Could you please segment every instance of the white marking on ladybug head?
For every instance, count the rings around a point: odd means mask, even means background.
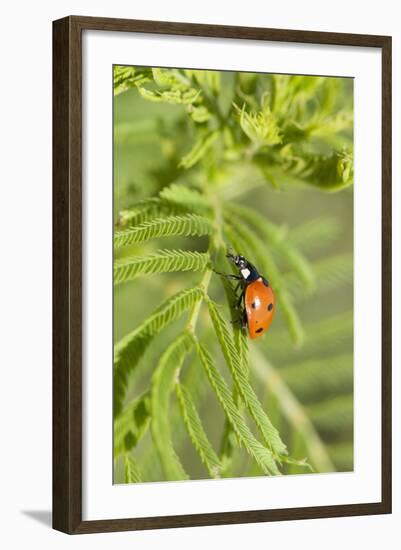
[[[250,270],[246,268],[242,269],[241,268],[241,273],[244,279],[247,279],[250,275]]]

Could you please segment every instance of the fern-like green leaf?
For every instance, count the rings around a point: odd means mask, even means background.
[[[180,166],[186,169],[189,169],[202,159],[206,154],[220,135],[218,131],[213,131],[204,137],[198,140],[192,148],[182,159],[180,163]]]
[[[200,96],[200,92],[193,88],[184,91],[180,90],[168,90],[161,92],[158,91],[154,92],[142,88],[140,91],[145,98],[156,102],[160,101],[177,105],[181,105],[190,106],[195,103],[196,103]]]
[[[143,223],[138,226],[115,232],[114,237],[114,248],[117,249],[135,243],[144,242],[154,238],[175,236],[179,235],[184,236],[199,236],[210,235],[213,228],[211,223],[207,218],[194,214],[186,214],[186,215],[157,218]]]
[[[171,205],[193,212],[201,213],[210,212],[210,205],[207,199],[200,192],[185,185],[172,184],[162,190],[159,195],[162,200]]]
[[[203,271],[207,266],[209,262],[209,255],[206,253],[178,250],[162,250],[157,253],[147,256],[132,256],[115,260],[114,265],[114,284],[118,284],[132,280],[139,276],[160,273],[183,271]]]
[[[183,334],[170,344],[161,357],[152,377],[151,386],[151,410],[152,414],[151,427],[153,441],[158,454],[167,480],[176,480],[187,479],[188,477],[174,449],[171,435],[169,419],[169,407],[170,395],[177,381],[178,374],[186,355],[192,346],[192,341],[187,332]]]
[[[121,414],[124,399],[127,388],[129,374],[134,370],[139,360],[155,336],[159,333],[169,324],[179,317],[201,299],[203,295],[203,291],[199,287],[182,291],[170,297],[164,302],[138,327],[133,331],[127,335],[115,345],[114,352],[114,414],[117,415]]]
[[[211,477],[215,478],[219,477],[222,466],[219,459],[214,450],[206,434],[190,393],[186,387],[182,384],[176,384],[176,392],[185,424],[191,440],[203,463],[207,469]]]
[[[114,95],[117,95],[129,89],[137,86],[142,83],[146,82],[149,79],[146,75],[147,69],[139,71],[134,67],[126,66],[114,66],[113,79]]]
[[[124,475],[125,483],[138,483],[142,482],[141,474],[138,466],[135,460],[130,455],[126,454],[124,456]]]
[[[147,392],[145,394],[131,402],[124,410],[120,416],[116,417],[114,425],[114,459],[121,454],[129,451],[136,446],[139,441],[148,429],[150,419],[149,414],[149,397]]]
[[[282,441],[277,430],[272,424],[257,397],[247,378],[247,368],[240,363],[238,351],[234,345],[234,342],[226,323],[213,301],[208,300],[208,306],[210,315],[222,350],[236,387],[245,405],[256,424],[265,442],[274,454],[277,456],[287,453],[286,447]]]
[[[184,210],[177,205],[169,203],[158,197],[146,199],[138,202],[127,209],[123,210],[119,213],[119,218],[117,226],[119,228],[124,228],[138,225],[152,220],[156,218],[163,217],[170,215],[175,215],[180,213]]]
[[[242,110],[234,103],[234,107],[238,115],[240,126],[243,131],[250,140],[258,147],[265,146],[272,146],[282,142],[281,132],[274,115],[271,111],[267,100],[267,96],[262,96],[261,109],[257,112],[246,112],[244,103]]]
[[[260,443],[254,436],[250,430],[235,404],[232,397],[231,392],[206,349],[196,339],[196,349],[201,362],[204,368],[210,383],[226,415],[234,430],[238,440],[255,460],[266,474],[280,475],[280,473],[271,451]]]

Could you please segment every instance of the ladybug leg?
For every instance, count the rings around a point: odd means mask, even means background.
[[[231,322],[234,325],[239,325],[242,330],[246,329],[248,324],[247,320],[247,316],[245,308],[241,311],[239,311],[239,317],[235,320]]]
[[[247,324],[247,319],[246,312],[245,308],[242,308],[241,303],[242,302],[245,291],[245,289],[243,289],[237,301],[233,304],[233,308],[237,311],[239,315],[238,319],[233,323],[237,324],[238,323],[241,327],[242,328],[246,328]]]
[[[242,279],[240,276],[232,274],[227,274],[223,273],[213,270],[214,272],[215,273],[227,279],[234,280],[236,280],[241,281]]]
[[[245,290],[243,287],[243,282],[241,279],[233,290],[234,294],[237,294],[238,290],[242,287],[241,293],[234,303],[232,303],[232,307],[236,309],[236,310],[240,309],[241,305],[241,302],[244,295]]]
[[[242,329],[246,329],[248,325],[247,313],[246,312],[245,307],[242,314],[241,325]]]
[[[237,293],[241,285],[241,281],[239,281],[237,285],[236,285],[234,289],[234,293]]]
[[[239,309],[241,307],[241,303],[243,299],[245,293],[245,289],[243,289],[240,295],[236,304],[236,308]]]

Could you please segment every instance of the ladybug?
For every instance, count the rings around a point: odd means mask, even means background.
[[[217,273],[229,279],[237,280],[238,284],[235,290],[242,289],[236,307],[241,310],[241,316],[240,321],[243,327],[247,327],[251,339],[256,339],[263,335],[269,328],[275,314],[276,304],[274,293],[267,279],[259,274],[255,266],[248,261],[244,256],[228,253],[227,257],[238,269],[239,275]]]

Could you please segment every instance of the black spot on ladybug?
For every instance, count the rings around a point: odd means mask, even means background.
[[[263,327],[262,327],[258,329],[257,328],[256,333],[261,333],[263,331]]]
[[[268,311],[272,311],[273,307],[273,303],[270,303],[267,308]]]
[[[257,309],[256,308],[257,305],[255,301],[253,302],[252,302],[251,306],[253,309]]]
[[[267,279],[263,278],[262,280],[264,285],[267,287],[269,287],[269,281],[268,283]]]

